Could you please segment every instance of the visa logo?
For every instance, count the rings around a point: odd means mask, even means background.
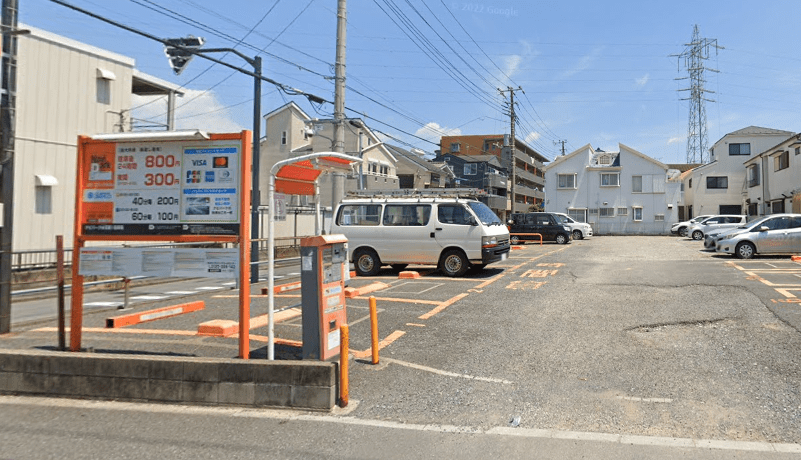
[[[200,160],[191,160],[192,162],[192,166],[196,166],[194,167],[201,166],[207,166],[207,160],[203,159],[198,159]]]

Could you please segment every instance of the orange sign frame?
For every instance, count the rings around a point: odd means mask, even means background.
[[[122,133],[119,139],[112,141],[100,140],[85,136],[78,136],[78,147],[74,225],[74,253],[72,265],[72,278],[70,351],[81,350],[83,306],[83,276],[79,275],[80,251],[88,241],[174,242],[180,243],[203,242],[233,243],[239,246],[239,357],[247,360],[249,356],[250,303],[250,285],[249,281],[250,265],[250,217],[252,170],[252,132],[246,129],[240,133],[209,134],[208,142],[231,141],[239,145],[238,216],[237,233],[227,231],[220,234],[157,234],[145,232],[141,234],[88,234],[83,230],[87,221],[110,226],[115,205],[109,200],[85,201],[93,192],[114,194],[116,162],[123,153],[119,145],[147,142],[155,145],[167,143],[202,144],[204,140],[162,140],[156,135],[151,139],[142,138],[141,133],[127,141]],[[90,172],[94,180],[89,183]]]

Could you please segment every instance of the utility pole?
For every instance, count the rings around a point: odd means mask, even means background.
[[[557,140],[553,142],[555,144],[553,145],[561,144],[561,155],[564,156],[565,154],[565,143],[568,141],[564,140]]]
[[[508,91],[510,95],[510,140],[510,145],[508,146],[510,159],[509,162],[511,175],[510,179],[511,207],[511,213],[515,213],[516,193],[516,169],[515,146],[516,142],[515,137],[515,121],[516,123],[514,96],[515,91],[523,91],[519,85],[518,88],[509,87],[505,90],[497,89],[503,96]]]
[[[706,154],[708,146],[705,101],[712,102],[716,101],[704,97],[705,93],[715,93],[703,87],[705,83],[704,72],[707,70],[718,73],[716,69],[706,68],[703,61],[709,59],[709,48],[714,48],[716,52],[724,47],[718,45],[716,39],[700,38],[699,26],[695,25],[692,39],[681,54],[671,56],[679,57],[679,64],[681,64],[681,58],[684,58],[684,65],[689,73],[689,77],[676,78],[676,80],[690,79],[690,87],[678,90],[690,92],[689,98],[680,99],[690,101],[686,159],[686,163],[706,163],[707,159]]]
[[[2,88],[0,92],[0,194],[2,194],[2,231],[0,237],[0,334],[10,333],[11,329],[12,258],[13,252],[13,225],[14,207],[13,203],[15,136],[17,34],[25,32],[17,30],[18,20],[18,0],[2,0],[2,66],[0,73],[2,80]]]
[[[346,5],[346,0],[338,0],[337,17],[337,34],[336,43],[335,76],[334,125],[334,145],[333,151],[339,153],[345,153],[344,139],[345,135],[345,116],[344,112],[345,108],[345,67],[347,12]],[[344,196],[345,174],[338,172],[332,172],[332,213],[339,202]]]

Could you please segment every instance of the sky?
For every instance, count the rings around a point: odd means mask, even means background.
[[[664,163],[686,163],[690,105],[687,63],[679,55],[687,51],[696,25],[709,44],[704,76],[708,148],[726,134],[751,125],[801,132],[801,61],[798,26],[801,4],[796,0],[657,1],[627,0],[478,0],[349,0],[347,4],[345,116],[361,119],[388,143],[434,153],[442,135],[501,134],[510,132],[509,88],[515,88],[516,137],[550,160],[588,144],[607,151],[618,151],[620,142]],[[206,48],[234,48],[249,57],[262,56],[264,75],[279,84],[263,83],[261,105],[263,115],[293,100],[312,118],[334,118],[331,103],[311,103],[304,93],[333,102],[338,3],[334,0],[63,0],[72,5],[160,38],[204,37]],[[48,0],[19,0],[19,22],[136,59],[136,69],[183,87],[187,95],[178,101],[176,116],[178,129],[198,128],[211,132],[233,132],[253,127],[253,78],[196,56],[178,76],[169,67],[162,44]],[[152,98],[134,98],[135,119],[163,121],[166,103]],[[227,63],[250,70],[248,62],[235,55],[214,54]]]

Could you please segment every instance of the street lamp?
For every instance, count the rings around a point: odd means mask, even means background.
[[[254,76],[253,143],[251,209],[251,284],[259,281],[259,247],[260,227],[259,218],[260,196],[259,178],[260,164],[260,137],[262,61],[260,56],[249,57],[232,48],[212,48],[201,50],[205,40],[201,37],[188,36],[183,38],[167,39],[162,41],[171,66],[176,75],[180,74],[183,69],[195,54],[202,55],[209,53],[233,53],[245,60],[254,68],[253,73],[234,67],[235,70]]]

